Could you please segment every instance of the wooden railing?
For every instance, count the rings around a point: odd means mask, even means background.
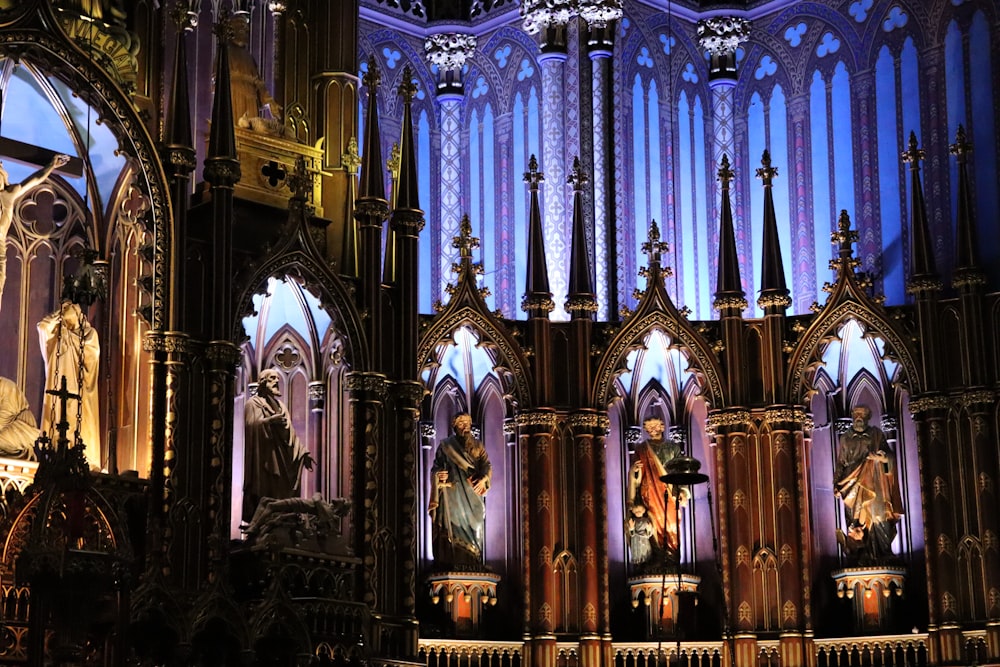
[[[908,634],[887,636],[813,640],[817,667],[925,667],[928,663],[927,634]],[[524,647],[523,642],[508,642],[420,639],[418,659],[429,667],[523,667]],[[685,642],[680,645],[680,662],[677,661],[677,643],[634,643],[616,642],[612,644],[613,667],[654,667],[665,664],[675,667],[723,667],[728,650],[722,641],[709,642]],[[781,667],[779,644],[778,640],[759,640],[757,646],[757,667]],[[560,642],[557,646],[557,667],[580,667],[578,645],[574,642]],[[966,632],[966,652],[973,661],[984,650],[986,639],[975,632]]]

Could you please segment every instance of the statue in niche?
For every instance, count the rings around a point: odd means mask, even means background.
[[[96,329],[88,321],[79,305],[65,298],[61,304],[60,309],[44,317],[37,325],[41,349],[45,363],[46,375],[46,390],[60,390],[62,377],[66,378],[68,391],[79,396],[79,419],[75,420],[70,413],[69,421],[72,430],[75,421],[75,434],[84,442],[86,461],[93,471],[102,469],[99,397],[97,383],[99,368],[100,345]],[[56,432],[56,425],[60,417],[57,397],[47,395],[43,404],[41,430],[53,438]]]
[[[27,399],[16,383],[6,377],[0,377],[0,456],[20,459],[35,460],[34,445],[39,435],[39,431],[35,417],[31,412]]]
[[[650,561],[653,556],[653,541],[655,537],[655,529],[652,521],[646,513],[646,507],[640,504],[632,506],[627,524],[630,552],[633,564],[642,565]]]
[[[641,565],[646,569],[658,569],[676,565],[679,560],[678,505],[686,506],[689,494],[686,488],[665,484],[659,478],[665,474],[665,466],[674,458],[683,454],[680,444],[664,439],[665,423],[661,418],[651,417],[642,422],[647,438],[637,446],[629,474],[626,503],[626,508],[631,517],[644,516],[652,526],[651,552],[641,561],[633,549],[633,564]]]
[[[248,48],[249,32],[249,23],[245,17],[237,15],[228,19],[231,32],[229,53],[230,79],[233,119],[237,127],[250,130],[257,133],[295,138],[293,129],[285,127],[282,121],[282,108],[267,88],[261,76],[258,66]]]
[[[69,162],[69,156],[62,154],[56,154],[48,165],[32,174],[21,182],[12,184],[9,181],[9,174],[0,163],[0,299],[2,296],[6,279],[6,240],[13,220],[15,206],[20,199],[35,187],[47,179],[55,169],[63,166]]]
[[[898,485],[895,456],[880,429],[869,425],[871,410],[866,406],[855,406],[851,412],[852,418],[851,428],[840,435],[834,478],[834,495],[843,501],[847,531],[838,530],[838,540],[847,554],[863,565],[874,565],[893,559],[891,545],[897,534],[897,523],[902,514],[902,504]]]
[[[473,436],[471,415],[461,412],[452,419],[453,435],[439,443],[431,469],[431,490],[428,510],[432,520],[432,545],[435,563],[438,567],[482,567],[485,517],[485,496],[490,486],[492,468],[484,444]]]
[[[266,369],[259,374],[257,394],[247,400],[245,408],[244,457],[243,520],[248,523],[252,521],[258,506],[264,498],[279,500],[299,497],[302,469],[313,470],[314,459],[296,434],[287,407],[280,401],[279,374],[275,369]]]

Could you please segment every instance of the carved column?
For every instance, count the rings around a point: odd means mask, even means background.
[[[343,231],[348,223],[344,201],[349,191],[350,174],[345,170],[342,161],[351,139],[357,137],[358,81],[358,55],[357,46],[358,0],[339,0],[333,3],[322,0],[306,0],[303,18],[309,26],[300,26],[301,32],[309,37],[304,49],[287,53],[284,59],[292,76],[305,69],[298,59],[304,52],[311,57],[308,67],[312,78],[307,83],[308,89],[298,91],[302,105],[308,107],[307,121],[312,118],[315,135],[307,138],[310,145],[323,136],[322,208],[332,222],[327,228],[326,251],[329,259],[337,259],[343,240]],[[286,41],[287,48],[294,44]]]
[[[496,147],[499,172],[498,192],[499,206],[497,213],[503,221],[512,219],[514,214],[514,194],[511,184],[514,178],[513,114],[509,112],[498,116],[495,121]],[[498,241],[498,255],[504,261],[497,260],[496,266],[497,274],[495,301],[497,308],[503,312],[505,317],[515,318],[518,308],[518,304],[516,291],[518,264],[515,260],[517,249],[513,233],[504,233]]]
[[[434,268],[435,298],[442,298],[451,274],[451,266],[459,261],[451,242],[453,238],[459,236],[459,226],[463,212],[462,205],[462,134],[461,115],[464,96],[464,85],[462,70],[469,58],[474,54],[477,42],[474,35],[448,32],[430,35],[424,42],[425,55],[428,62],[438,68],[438,81],[436,91],[438,101],[441,156],[439,204],[440,234],[437,240],[440,249],[439,266]]]
[[[330,472],[329,468],[332,463],[325,456],[326,452],[322,444],[326,442],[324,416],[327,388],[324,381],[309,381],[307,389],[309,413],[307,431],[308,435],[307,446],[316,461],[316,468],[320,473],[316,484],[311,483],[307,484],[307,480],[303,480],[303,493],[307,498],[315,492],[321,492],[325,498],[332,497],[330,485]]]
[[[538,409],[517,415],[521,443],[522,469],[525,473],[524,506],[525,533],[524,540],[526,629],[530,640],[530,667],[555,667],[556,657],[555,617],[557,613],[556,582],[553,565],[557,536],[556,495],[555,472],[557,465],[556,437],[556,414],[550,409]]]
[[[568,158],[566,154],[565,119],[566,101],[564,91],[565,68],[567,57],[567,27],[574,14],[572,4],[566,0],[530,0],[520,4],[524,30],[529,34],[539,34],[541,52],[538,58],[542,79],[541,102],[542,128],[542,168],[545,173],[543,226],[548,275],[556,305],[555,318],[561,320],[568,319],[563,304],[567,293],[570,227],[567,212],[565,187]]]
[[[713,164],[720,164],[724,155],[732,160],[734,167],[741,167],[735,143],[736,124],[733,96],[737,82],[736,48],[749,38],[750,24],[746,19],[731,17],[714,17],[697,22],[697,33],[700,44],[710,55],[709,86],[712,97],[712,154]],[[740,256],[749,256],[746,238],[740,234],[741,225],[738,218],[734,222]],[[720,198],[718,191],[712,199],[715,207],[711,220],[720,220]],[[737,169],[740,173],[746,170]]]
[[[738,409],[710,413],[707,426],[715,431],[717,511],[723,584],[726,603],[723,620],[724,635],[734,633],[738,642],[747,643],[739,634],[752,632],[755,628],[753,615],[751,555],[755,547],[750,503],[751,483],[749,472],[751,459],[747,438],[747,425],[750,419],[749,411]],[[752,664],[737,659],[737,664]]]
[[[799,95],[789,99],[788,108],[791,133],[793,159],[791,163],[790,189],[793,194],[793,245],[791,249],[792,265],[789,269],[793,280],[793,293],[797,299],[792,312],[805,312],[815,299],[817,265],[815,243],[816,228],[812,204],[812,185],[810,164],[811,148],[808,120],[809,100],[807,95]]]
[[[580,4],[580,14],[587,24],[587,49],[591,62],[592,88],[593,150],[592,167],[593,171],[594,247],[596,278],[595,286],[598,298],[598,318],[605,322],[611,313],[617,313],[617,289],[615,285],[617,255],[614,251],[614,184],[613,151],[611,145],[611,122],[614,101],[612,83],[614,38],[616,23],[623,15],[622,0],[589,0]]]
[[[997,402],[996,394],[990,390],[974,390],[967,393],[960,398],[968,413],[968,426],[971,438],[969,445],[975,482],[978,525],[978,536],[982,549],[983,569],[985,574],[982,589],[989,634],[990,660],[995,662],[1000,656],[996,652],[1000,638],[1000,526],[998,522],[998,498],[996,486],[1000,480],[996,455],[996,434],[993,428],[995,421]]]
[[[774,406],[765,411],[764,420],[767,429],[763,436],[768,447],[761,443],[760,455],[764,466],[769,460],[772,471],[771,489],[774,505],[774,550],[778,558],[779,622],[782,665],[786,667],[806,667],[809,653],[805,644],[807,633],[811,634],[811,609],[810,600],[812,563],[809,512],[809,491],[811,487],[805,457],[803,426],[806,416],[800,407]]]
[[[854,74],[851,80],[851,96],[856,114],[852,120],[852,128],[857,135],[859,163],[856,169],[855,183],[859,185],[861,207],[854,217],[855,223],[860,235],[857,251],[862,270],[868,271],[877,270],[876,263],[880,257],[882,248],[881,227],[875,223],[879,205],[877,187],[877,144],[873,129],[877,127],[876,120],[876,105],[874,97],[874,70]]]
[[[597,480],[594,445],[595,434],[599,427],[599,415],[589,410],[570,414],[567,421],[573,433],[573,454],[578,482],[578,494],[573,503],[577,510],[576,521],[577,541],[580,553],[579,570],[581,612],[581,632],[585,637],[580,639],[596,639],[599,628],[598,611],[600,607],[598,560],[600,549],[598,531],[598,515],[596,511]]]
[[[963,643],[958,605],[959,595],[956,574],[958,570],[957,553],[958,507],[954,500],[954,489],[947,437],[948,400],[941,396],[925,396],[912,399],[910,405],[918,431],[918,450],[921,463],[921,487],[924,491],[925,500],[927,567],[927,586],[929,609],[929,661],[941,665],[960,664],[964,658]]]
[[[229,541],[232,474],[234,378],[235,370],[240,359],[240,350],[234,343],[224,340],[216,340],[208,343],[205,354],[208,365],[208,387],[207,404],[208,444],[202,460],[202,469],[206,471],[205,523],[208,542],[208,583],[222,582],[227,565],[226,545]]]

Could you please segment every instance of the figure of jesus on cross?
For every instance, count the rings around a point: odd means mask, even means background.
[[[48,165],[40,169],[19,183],[9,184],[9,175],[0,162],[0,298],[1,300],[6,280],[6,240],[13,220],[15,207],[18,201],[32,189],[48,178],[52,171],[67,164],[70,160],[69,156],[62,154],[56,154],[51,160]]]

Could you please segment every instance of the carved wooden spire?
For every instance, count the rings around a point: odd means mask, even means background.
[[[360,207],[361,202],[365,203],[363,214],[374,215],[384,220],[388,212],[388,203],[386,199],[377,98],[377,90],[381,76],[374,57],[368,59],[368,69],[363,78],[368,95],[368,104],[365,127],[365,133],[358,198]]]
[[[529,162],[529,170],[524,173],[524,181],[528,184],[530,200],[529,206],[528,253],[526,292],[522,301],[522,309],[531,317],[545,317],[554,307],[548,277],[538,193],[540,183],[544,181],[544,174],[538,170],[538,163],[535,155],[531,155]]]
[[[967,141],[964,127],[959,125],[956,135],[955,143],[950,146],[950,151],[956,158],[958,170],[958,206],[956,224],[956,285],[973,283],[985,285],[985,279],[978,261],[976,230],[973,215],[974,208],[969,183],[967,164],[967,156],[971,149],[971,144]]]
[[[590,317],[597,309],[596,295],[594,290],[586,234],[583,205],[583,191],[590,178],[582,170],[579,157],[576,157],[567,181],[573,188],[574,194],[568,296],[565,309],[574,317]]]
[[[215,27],[218,53],[215,77],[215,87],[208,150],[207,154],[209,158],[230,158],[235,160],[237,155],[233,120],[229,48],[233,30],[230,17],[223,15]],[[206,179],[211,183],[217,183],[219,177],[226,181],[231,174],[219,173],[218,169],[210,169],[206,165]],[[239,180],[239,164],[236,162],[236,176],[229,185]]]
[[[762,180],[764,189],[764,217],[762,251],[761,293],[757,304],[764,310],[771,308],[787,308],[791,303],[786,283],[774,205],[772,180],[779,174],[777,168],[772,166],[769,152],[765,150],[762,156],[762,167],[756,170],[756,176]]]
[[[937,277],[933,248],[927,217],[921,182],[919,176],[919,162],[925,158],[925,152],[918,148],[915,133],[911,132],[909,136],[908,149],[902,153],[902,161],[910,165],[911,196],[912,255],[911,278],[907,288],[912,292],[918,292],[927,289],[940,289],[940,282]]]
[[[718,172],[718,178],[722,185],[722,194],[720,224],[720,241],[717,285],[713,307],[722,314],[737,314],[746,308],[747,304],[741,282],[730,196],[730,182],[735,178],[727,155],[723,155]]]

